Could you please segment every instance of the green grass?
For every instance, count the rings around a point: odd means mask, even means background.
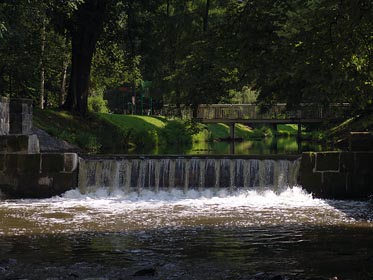
[[[84,118],[66,111],[46,110],[41,110],[35,109],[34,114],[34,125],[45,130],[52,135],[77,145],[87,152],[101,152],[126,153],[132,150],[145,153],[159,149],[160,151],[173,150],[181,152],[190,148],[191,143],[198,144],[201,150],[206,149],[206,142],[218,141],[225,138],[229,138],[230,134],[230,129],[228,125],[224,124],[203,124],[180,120],[168,120],[164,117],[159,116],[153,117],[149,116],[125,115],[102,113],[91,114]],[[235,129],[235,133],[236,137],[246,140],[251,139],[261,139],[270,137],[276,135],[296,135],[297,131],[297,125],[278,125],[278,133],[272,128],[265,126],[253,129],[246,125],[236,124]]]
[[[345,141],[349,136],[349,132],[357,132],[361,131],[366,132],[373,132],[373,115],[371,112],[363,115],[350,118],[339,124],[333,127],[324,133],[323,137],[326,142],[336,142]]]
[[[167,120],[164,118],[158,118],[147,116],[128,115],[112,114],[100,114],[96,114],[102,119],[125,130],[130,129],[134,129],[135,131],[148,130],[161,130],[167,124]]]

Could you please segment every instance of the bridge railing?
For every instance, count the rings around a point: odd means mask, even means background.
[[[287,110],[286,104],[283,103],[277,104],[267,108],[267,110],[263,110],[259,105],[253,104],[200,104],[198,108],[197,118],[204,120],[279,120],[299,120],[304,119],[315,120],[334,119],[338,119],[344,116],[350,107],[348,103],[332,104],[326,108],[320,105],[306,103],[300,104],[298,108],[294,110]]]

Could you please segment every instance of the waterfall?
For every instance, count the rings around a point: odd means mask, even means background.
[[[276,190],[282,187],[293,186],[297,184],[297,180],[300,161],[296,159],[234,158],[178,157],[139,157],[123,158],[117,157],[115,158],[80,158],[79,171],[79,188],[82,193],[93,192],[100,188],[107,188],[109,192],[119,189],[126,193],[133,192],[139,192],[145,189],[156,192],[163,190],[166,191],[176,187],[185,191],[192,189],[200,191],[209,188],[217,189],[224,188],[233,191],[239,188],[268,188]]]

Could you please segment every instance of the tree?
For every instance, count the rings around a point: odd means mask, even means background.
[[[68,29],[71,35],[72,53],[71,57],[72,61],[69,88],[67,97],[63,107],[70,110],[79,112],[84,115],[87,111],[87,104],[91,66],[93,56],[96,49],[96,45],[102,30],[108,4],[108,1],[92,0],[86,0],[85,2],[79,5],[73,14],[68,25]]]
[[[259,93],[259,99],[264,103],[286,102],[290,106],[295,106],[302,102],[310,102],[325,105],[335,102],[351,102],[355,108],[363,108],[372,102],[372,68],[371,63],[373,43],[372,4],[368,1],[344,1],[328,0],[310,1],[263,1],[257,2],[249,1],[237,6],[231,10],[236,28],[237,59],[243,62],[239,67],[243,80],[252,85]]]
[[[0,91],[2,95],[15,97],[32,98],[36,104],[46,104],[47,102],[42,102],[44,96],[48,103],[54,105],[56,100],[55,91],[59,89],[62,62],[61,59],[66,52],[66,48],[61,47],[61,37],[53,29],[46,11],[47,6],[43,2],[31,0],[22,0],[18,1],[5,1],[0,4],[0,21],[3,27],[0,38]]]

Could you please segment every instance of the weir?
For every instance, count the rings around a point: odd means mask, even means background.
[[[270,188],[276,191],[282,187],[297,185],[300,160],[295,158],[277,158],[227,157],[222,158],[214,157],[155,157],[117,157],[91,158],[81,158],[79,162],[79,188],[82,193],[93,192],[100,188],[107,188],[109,192],[120,190],[126,192],[139,192],[146,190],[157,192],[170,190],[176,188],[186,191],[193,189],[201,191],[209,188],[218,189],[225,188],[233,191],[239,188]]]

